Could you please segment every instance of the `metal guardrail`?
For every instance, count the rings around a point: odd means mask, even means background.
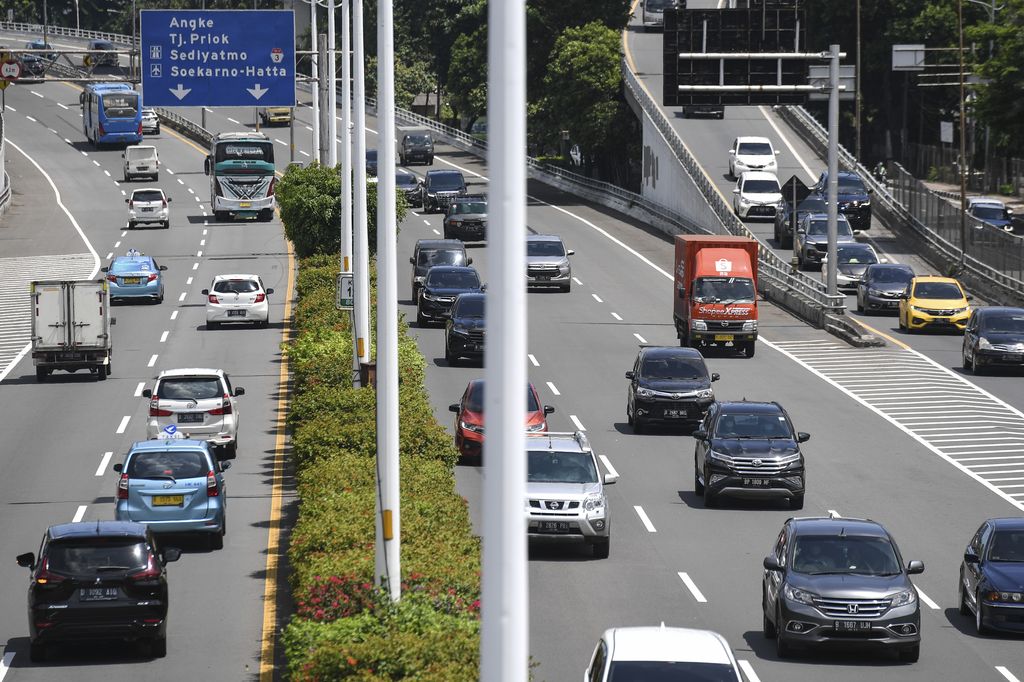
[[[107,32],[81,30],[48,24],[46,28],[47,36],[57,35],[76,38],[105,40],[129,46],[133,45],[131,36]],[[41,38],[43,31],[43,25],[39,24],[19,22],[0,22],[0,30],[31,34]]]
[[[0,213],[4,210],[11,198],[12,193],[10,177],[6,172],[5,166],[6,144],[5,140],[4,117],[2,112],[0,112]]]

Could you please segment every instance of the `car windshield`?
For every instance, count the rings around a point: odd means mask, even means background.
[[[128,147],[126,150],[126,157],[131,160],[148,159],[157,157],[155,148],[149,147]]]
[[[417,183],[417,179],[415,175],[406,171],[399,170],[396,174],[396,185],[401,186],[415,186]]]
[[[874,264],[878,262],[876,254],[868,245],[857,244],[846,246],[837,246],[837,259],[840,264],[860,265],[869,264]]]
[[[648,11],[662,11],[673,6],[674,0],[646,0],[645,7]]]
[[[373,162],[377,161],[377,149],[370,149],[366,151],[366,160],[369,161],[373,161]]]
[[[988,558],[990,561],[1003,562],[1024,562],[1024,530],[1001,530],[994,533]]]
[[[72,575],[91,574],[113,570],[132,570],[146,568],[148,561],[148,552],[144,543],[135,538],[115,537],[91,537],[50,542],[46,552],[46,568],[53,572]]]
[[[418,145],[429,144],[431,140],[429,136],[425,135],[407,135],[406,140],[407,144]]]
[[[641,366],[641,375],[648,379],[663,379],[692,380],[708,376],[707,370],[702,360],[691,357],[654,356],[645,358]]]
[[[1024,334],[1024,315],[997,314],[985,316],[982,326],[985,332],[992,333],[1011,333]]]
[[[154,395],[162,399],[173,400],[191,401],[205,400],[219,398],[223,395],[219,379],[215,377],[173,377],[163,379]]]
[[[872,268],[870,281],[877,283],[896,283],[905,285],[909,283],[913,277],[913,271],[903,268],[884,267],[886,268]]]
[[[730,664],[680,661],[673,662],[661,661],[612,661],[607,682],[735,682],[738,677]]]
[[[827,204],[822,198],[813,197],[802,200],[797,207],[797,212],[810,213],[823,213],[827,211]]]
[[[810,221],[807,230],[807,235],[818,236],[826,236],[828,229],[828,221],[823,219]],[[841,219],[837,221],[837,236],[852,236],[852,229],[847,221]]]
[[[451,215],[468,214],[483,214],[487,212],[487,204],[484,202],[458,202],[452,205]]]
[[[719,418],[715,427],[714,438],[737,439],[792,439],[793,435],[787,420],[781,413],[726,413]]]
[[[132,92],[116,92],[102,95],[102,106],[108,118],[134,118],[138,111],[138,106],[139,102],[138,93]]]
[[[465,252],[461,250],[445,249],[420,249],[418,256],[417,264],[423,266],[448,265],[466,265],[467,258]]]
[[[132,258],[116,259],[112,264],[109,270],[114,273],[125,272],[130,272],[149,271],[153,269],[149,260],[140,260]]]
[[[948,300],[951,299],[963,299],[963,294],[960,288],[957,284],[949,282],[918,282],[914,288],[913,296],[916,298]]]
[[[456,271],[448,270],[444,270],[439,272],[435,271],[429,272],[427,276],[426,283],[428,287],[448,289],[476,289],[480,287],[480,281],[476,272],[471,270],[460,270]]]
[[[484,317],[485,301],[482,297],[473,296],[467,298],[463,297],[458,300],[452,315],[459,318],[478,318],[482,319]]]
[[[255,280],[247,279],[235,279],[231,280],[224,280],[216,282],[214,286],[214,291],[218,293],[235,293],[239,294],[246,293],[250,293],[259,291],[259,285]]]
[[[750,180],[743,183],[743,193],[748,194],[761,194],[780,193],[779,183],[774,180]]]
[[[460,173],[455,172],[447,173],[442,173],[428,174],[427,181],[431,189],[437,191],[446,191],[461,190],[465,185],[464,179]]]
[[[550,240],[527,240],[527,256],[556,256],[558,257],[565,256],[565,250],[563,245],[560,241]]]
[[[849,535],[801,535],[796,538],[793,551],[792,571],[812,575],[829,574],[892,575],[899,575],[902,570],[891,542],[886,537]]]
[[[739,144],[736,154],[746,155],[767,156],[774,155],[770,144],[761,142],[745,142]]]
[[[726,277],[705,277],[697,280],[694,286],[694,300],[707,303],[726,302],[732,303],[741,302],[754,302],[755,292],[752,280],[748,278]]]
[[[478,383],[470,393],[466,400],[465,409],[472,412],[482,413],[484,410],[484,383]],[[537,412],[540,408],[534,392],[532,388],[527,386],[527,404],[526,408],[527,412]]]
[[[272,143],[259,141],[236,141],[216,145],[215,162],[234,161],[256,161],[274,164],[274,152]]]
[[[126,472],[130,478],[163,478],[170,477],[176,480],[180,479],[205,477],[210,469],[206,456],[203,452],[193,450],[191,451],[179,450],[175,451],[148,451],[135,453],[129,460]]]
[[[989,206],[974,206],[970,212],[976,217],[983,220],[1007,220],[1008,216],[1005,208]]]
[[[94,41],[89,49],[100,50],[113,50],[114,48],[113,43],[106,41]]]
[[[135,190],[132,195],[132,201],[137,202],[160,202],[164,199],[162,192],[158,190]]]
[[[528,481],[535,482],[595,483],[599,480],[593,457],[588,453],[542,451],[528,451]]]

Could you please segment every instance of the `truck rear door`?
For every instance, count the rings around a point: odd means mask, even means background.
[[[72,323],[71,328],[71,337],[72,345],[77,348],[103,348],[107,347],[106,304],[105,290],[103,281],[69,282]]]
[[[61,349],[66,347],[68,341],[66,311],[66,291],[60,282],[49,282],[47,283],[33,283],[32,288],[34,347],[41,348]]]

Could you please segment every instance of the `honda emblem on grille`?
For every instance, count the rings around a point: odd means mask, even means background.
[[[561,503],[557,501],[548,501],[547,504],[548,508],[552,510],[556,510],[560,509],[561,505]]]
[[[859,605],[855,603],[851,603],[847,605],[848,613],[853,614],[857,614],[859,611]]]
[[[762,466],[762,462],[763,463],[761,459],[753,459],[751,464],[755,467],[759,467]]]

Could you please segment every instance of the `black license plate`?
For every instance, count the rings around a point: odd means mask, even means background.
[[[768,487],[770,484],[770,479],[760,478],[743,478],[743,485],[749,487]]]
[[[557,533],[568,533],[575,530],[570,522],[554,521],[544,521],[540,523],[540,530],[544,532]]]
[[[898,306],[898,301],[886,301],[884,306],[891,308],[897,308]]]
[[[533,275],[534,279],[538,281],[548,281],[552,278],[551,277],[550,275]]]
[[[859,632],[871,630],[872,625],[870,621],[843,620],[834,622],[834,630],[842,632]]]
[[[1024,354],[1008,353],[1010,354],[1004,354],[1002,357],[1003,361],[1020,362],[1024,359]]]
[[[177,413],[177,419],[178,423],[202,423],[204,419],[204,413],[198,412],[192,413]]]
[[[672,418],[679,419],[686,418],[688,415],[688,411],[684,409],[667,409],[663,411],[664,418],[674,419]]]
[[[118,599],[118,588],[114,587],[91,587],[80,589],[80,601],[86,602],[99,601],[109,601]]]
[[[230,317],[246,317],[246,310],[228,310],[226,314]]]

